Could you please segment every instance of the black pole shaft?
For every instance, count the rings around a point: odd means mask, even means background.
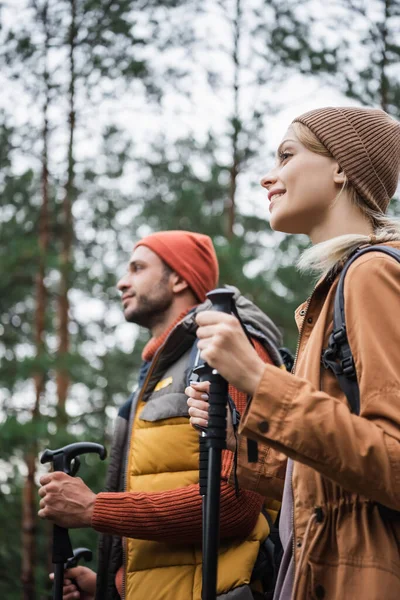
[[[54,565],[54,577],[53,596],[53,600],[62,600],[63,596],[64,571],[64,563],[58,563]]]
[[[202,521],[203,525],[202,530],[202,549],[203,557],[205,556],[206,534],[206,529],[204,525],[206,522],[206,503],[207,489],[208,467],[208,448],[206,444],[206,437],[205,432],[202,432],[199,438],[199,489],[202,500]],[[202,572],[202,589],[204,589],[205,570],[203,565]]]
[[[215,600],[216,596],[219,537],[220,497],[221,454],[221,449],[215,448],[210,448],[209,455],[209,485],[207,491],[206,504],[205,543],[205,551],[203,555],[203,574],[206,574],[203,580],[203,589],[202,600]]]

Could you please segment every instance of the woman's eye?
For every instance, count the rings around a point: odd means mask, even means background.
[[[279,154],[279,158],[281,163],[288,159],[292,154],[288,152],[280,152]]]

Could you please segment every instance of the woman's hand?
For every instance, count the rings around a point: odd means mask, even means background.
[[[66,570],[64,574],[63,593],[63,600],[94,600],[96,591],[96,580],[97,576],[95,572],[86,567],[79,566],[77,567]],[[49,577],[54,581],[54,575],[52,572]]]
[[[185,392],[188,397],[187,403],[189,407],[190,422],[193,427],[201,427],[206,428],[208,425],[208,411],[209,407],[208,398],[210,383],[208,382],[200,382],[198,383],[193,383],[185,389]],[[232,422],[231,410],[227,407],[227,448],[233,452],[236,450],[236,440]]]
[[[237,318],[222,312],[212,311],[203,311],[196,316],[196,321],[199,327],[197,331],[198,343],[198,348],[201,352],[201,358],[220,373],[229,383],[239,390],[251,396],[254,395],[265,369],[265,365],[247,338]]]
[[[197,383],[193,382],[185,389],[185,393],[188,397],[187,403],[189,407],[190,422],[193,427],[200,427],[204,428],[208,426],[208,413],[209,405],[208,401],[209,395],[210,382],[205,381]]]

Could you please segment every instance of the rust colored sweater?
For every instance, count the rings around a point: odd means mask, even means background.
[[[156,493],[124,492],[105,492],[97,494],[92,521],[93,528],[100,532],[125,537],[172,543],[202,542],[202,503],[198,484]],[[241,490],[238,498],[236,497],[234,488],[227,482],[233,466],[233,453],[225,449],[222,454],[220,524],[220,538],[239,538],[247,536],[255,525],[263,503],[264,498],[256,492]],[[143,352],[143,357],[150,361],[158,348],[163,342],[174,325],[159,338],[150,340]],[[229,386],[229,392],[240,414],[244,413],[247,402],[246,395]],[[267,363],[273,363],[260,343],[255,340],[255,346],[259,355]],[[121,578],[121,571],[117,576],[117,583]]]

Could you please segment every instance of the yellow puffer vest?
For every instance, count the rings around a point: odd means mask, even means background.
[[[198,434],[189,424],[185,392],[185,375],[190,353],[190,349],[163,372],[157,384],[149,386],[154,390],[146,397],[149,379],[155,374],[150,372],[140,394],[132,422],[126,476],[126,492],[159,492],[198,483],[198,457],[199,443]],[[125,539],[125,600],[201,600],[202,558],[200,546],[195,544],[185,546],[134,539]],[[225,594],[235,588],[249,583],[261,542],[269,535],[269,527],[265,518],[260,514],[257,524],[247,539],[221,544],[218,565],[217,594]]]

